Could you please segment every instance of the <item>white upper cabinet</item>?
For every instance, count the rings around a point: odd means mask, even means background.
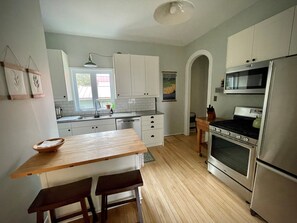
[[[159,79],[159,57],[157,56],[130,55],[130,54],[114,54],[114,61],[117,97],[132,97],[136,98],[145,97],[158,97],[159,95],[160,80]],[[120,93],[124,91],[121,89],[125,89],[126,94]],[[124,69],[125,69],[125,73],[123,72],[118,72]]]
[[[236,66],[241,65],[245,63],[249,63],[251,59],[252,54],[253,38],[254,30],[254,26],[253,26],[233,35],[228,38],[227,53],[227,65],[226,63],[227,68]]]
[[[146,83],[146,90],[147,96],[154,97],[159,97],[160,87],[160,80],[159,61],[159,57],[157,56],[145,56],[145,65],[146,77],[145,81]]]
[[[73,100],[71,82],[67,55],[61,50],[49,49],[47,50],[48,56],[49,64],[51,80],[52,84],[54,100],[57,101],[69,101]]]
[[[114,54],[113,60],[114,64],[115,73],[116,91],[116,95],[119,99],[120,98],[122,97],[127,98],[131,97],[131,76],[130,59],[130,55],[126,54]]]
[[[267,60],[285,56],[289,55],[290,42],[292,29],[292,25],[294,16],[294,6],[255,25],[248,28],[240,32],[233,35],[228,38],[227,55],[226,67],[228,68],[245,64]]]
[[[292,34],[291,39],[290,48],[289,55],[292,55],[297,54],[297,5],[295,8],[295,12],[293,26]]]
[[[290,42],[292,26],[294,14],[294,7],[293,7],[278,14],[255,25],[252,59],[254,59],[257,61],[262,61],[274,58],[282,57],[288,55],[289,51]]]
[[[130,55],[131,61],[131,70],[132,90],[132,95],[135,96],[145,96],[146,94],[146,76],[145,61],[145,57],[140,55]]]

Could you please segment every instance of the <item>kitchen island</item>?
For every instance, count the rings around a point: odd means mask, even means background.
[[[92,196],[97,213],[100,211],[100,201],[101,197],[94,196],[95,187],[97,182],[98,176],[108,174],[123,172],[136,169],[140,169],[142,164],[141,154],[148,150],[133,129],[125,129],[124,130],[110,131],[65,137],[65,143],[61,146],[57,152],[47,153],[38,153],[33,156],[11,174],[11,178],[16,178],[38,174],[41,182],[42,188],[50,187],[78,180],[89,177],[93,177]],[[80,209],[79,204],[74,204],[57,210],[57,216]],[[127,192],[121,194],[110,196],[110,201],[121,200],[121,199],[131,197],[133,193]]]

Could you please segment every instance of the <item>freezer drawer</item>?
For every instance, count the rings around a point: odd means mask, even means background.
[[[270,223],[296,223],[297,215],[297,179],[283,173],[262,163],[257,161],[257,166],[254,189],[253,190],[251,205],[251,209],[263,218]]]

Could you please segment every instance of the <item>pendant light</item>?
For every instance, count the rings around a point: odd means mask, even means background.
[[[91,53],[89,53],[88,62],[87,61],[84,65],[84,67],[93,68],[97,67],[97,65],[92,61],[92,57]]]

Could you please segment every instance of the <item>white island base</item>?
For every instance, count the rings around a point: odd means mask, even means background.
[[[39,174],[40,180],[41,180],[42,188],[46,188],[63,184],[69,183],[80,180],[86,178],[93,177],[91,194],[95,209],[97,213],[101,212],[101,196],[95,196],[95,192],[97,181],[99,176],[125,172],[133,170],[140,169],[143,164],[143,154],[133,155],[92,163],[87,164],[53,171],[43,173]],[[69,205],[56,209],[56,213],[57,217],[58,217],[81,210],[80,203],[79,203]],[[108,196],[108,202],[124,200],[134,197],[134,193],[130,192],[125,192],[117,194]],[[72,221],[76,219],[82,218],[82,215],[72,219],[64,222]],[[45,222],[51,222],[48,216]],[[139,190],[140,196],[141,198],[141,190]],[[49,217],[49,211],[48,214]]]

